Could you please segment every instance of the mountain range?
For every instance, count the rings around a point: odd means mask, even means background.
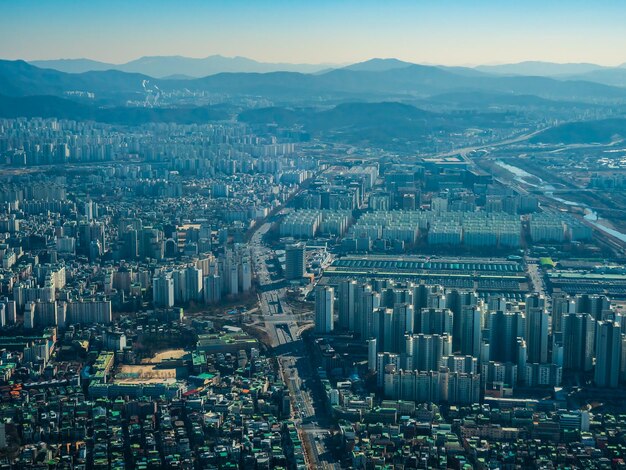
[[[282,71],[308,73],[313,73],[337,67],[337,64],[300,64],[278,63],[266,63],[243,57],[226,57],[219,55],[213,55],[205,58],[191,58],[180,56],[147,56],[121,64],[106,63],[87,59],[65,59],[30,61],[30,65],[71,73],[80,73],[92,71],[119,70],[123,72],[144,74],[156,78],[165,78],[169,77],[182,78],[197,78],[224,72],[237,73],[264,73]]]
[[[558,114],[567,120],[582,110],[602,116],[601,107],[617,110],[626,105],[626,87],[608,85],[587,80],[484,72],[473,68],[417,65],[393,59],[374,59],[361,63],[314,73],[284,72],[219,73],[199,78],[155,78],[146,74],[113,70],[101,70],[73,73],[38,67],[23,61],[0,61],[0,117],[35,116],[94,120],[129,125],[150,122],[171,122],[188,123],[237,118],[254,125],[273,122],[279,125],[298,125],[312,134],[340,137],[349,142],[385,142],[389,145],[413,141],[434,131],[459,132],[470,127],[497,128],[505,112],[527,112],[532,109],[541,116]],[[626,120],[595,125],[584,124],[588,139],[605,140],[614,135],[626,135],[622,129]],[[565,127],[542,137],[549,141],[570,141],[574,139],[570,128]],[[625,69],[578,70],[582,75],[626,73]],[[269,103],[272,107],[261,109],[248,109]],[[204,106],[208,102],[226,103],[218,106]],[[466,110],[472,110],[466,119]]]
[[[200,78],[221,73],[258,73],[281,72],[320,73],[339,68],[354,71],[385,71],[409,67],[416,64],[395,59],[375,59],[350,65],[340,64],[308,64],[266,63],[243,57],[227,57],[219,55],[212,55],[205,58],[191,58],[180,56],[147,56],[121,64],[108,63],[87,59],[36,60],[28,62],[35,66],[70,73],[81,73],[95,71],[117,70],[123,72],[144,74],[154,78],[164,78],[181,79]],[[537,76],[555,78],[565,80],[577,79],[616,86],[626,86],[626,63],[616,67],[608,67],[590,63],[557,63],[537,61],[526,61],[518,63],[494,65],[480,65],[473,68],[465,67],[451,67],[439,66],[439,68],[465,74],[480,73],[503,76]]]
[[[549,77],[496,75],[459,67],[450,68],[403,63],[393,60],[374,59],[354,66],[313,74],[293,72],[245,73],[221,73],[195,79],[159,79],[143,74],[112,70],[70,73],[36,67],[23,61],[0,61],[0,94],[8,96],[45,95],[66,96],[72,92],[91,93],[100,104],[121,104],[130,99],[139,100],[162,93],[208,93],[216,95],[262,97],[276,102],[352,100],[378,101],[425,97],[448,92],[484,92],[520,95],[531,95],[552,100],[580,101],[588,103],[626,101],[626,87],[616,87],[579,79],[559,80]]]
[[[593,71],[612,68],[589,63],[557,63],[538,61],[526,61],[518,63],[494,65],[480,65],[474,68],[482,72],[507,75],[543,76],[556,77],[570,76],[588,73]]]

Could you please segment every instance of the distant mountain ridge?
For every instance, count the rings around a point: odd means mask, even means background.
[[[160,79],[186,79],[201,78],[222,73],[253,73],[294,72],[308,74],[322,74],[336,69],[364,72],[385,72],[407,68],[417,64],[393,58],[376,58],[352,64],[312,64],[266,63],[243,57],[227,57],[219,55],[212,55],[205,58],[192,58],[180,56],[146,56],[121,64],[116,64],[87,59],[34,60],[29,63],[40,68],[51,69],[69,73],[82,73],[96,71],[116,70],[131,73],[137,73]],[[546,77],[564,80],[582,80],[614,86],[626,87],[626,63],[616,67],[610,67],[589,63],[558,63],[539,61],[525,61],[517,63],[493,65],[480,65],[475,67],[435,66],[441,69],[468,76],[490,75],[495,76],[531,76]]]
[[[121,64],[106,63],[87,59],[66,59],[30,61],[29,64],[42,68],[47,68],[69,73],[82,73],[90,71],[117,70],[130,73],[140,73],[156,78],[162,78],[174,75],[181,75],[196,78],[227,72],[232,73],[263,73],[281,71],[286,71],[306,73],[313,73],[339,66],[335,64],[306,64],[272,63],[261,62],[243,57],[226,57],[219,55],[214,55],[204,58],[192,58],[180,56],[146,56]]]
[[[366,71],[370,72],[385,71],[410,67],[416,64],[399,60],[394,58],[375,58],[362,62],[356,63],[343,67],[344,70],[359,71]]]
[[[378,101],[421,98],[449,92],[488,92],[518,95],[531,95],[550,100],[591,102],[626,101],[626,88],[605,85],[579,79],[559,80],[546,77],[507,76],[493,75],[462,67],[448,68],[422,65],[375,60],[360,64],[357,71],[347,68],[339,68],[316,74],[306,74],[293,72],[247,73],[221,73],[200,78],[156,79],[148,75],[111,70],[80,73],[68,73],[39,68],[22,61],[0,61],[0,93],[10,96],[45,95],[65,96],[70,92],[94,93],[96,100],[119,106],[127,100],[138,100],[164,92],[174,92],[184,90],[234,96],[246,96],[261,97],[278,102],[352,100]]]
[[[42,60],[28,61],[29,64],[44,69],[51,69],[68,73],[82,73],[92,71],[101,71],[115,69],[117,65],[89,59],[79,58],[81,59],[64,59]]]
[[[538,61],[526,61],[518,63],[494,65],[481,65],[474,68],[487,73],[509,75],[540,76],[555,77],[582,74],[593,71],[608,68],[596,64],[586,63],[557,63]]]

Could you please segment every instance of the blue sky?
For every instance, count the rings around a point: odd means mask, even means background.
[[[202,57],[214,54],[247,56],[258,60],[280,62],[339,63],[354,62],[374,57],[395,57],[413,62],[458,65],[544,60],[559,62],[592,62],[615,66],[626,61],[626,1],[539,0],[377,0],[327,0],[207,0],[201,1],[121,0],[0,0],[0,57],[7,59],[91,58],[118,64],[144,55],[180,55]]]

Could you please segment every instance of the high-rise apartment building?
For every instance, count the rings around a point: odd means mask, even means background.
[[[297,243],[295,244],[286,245],[285,250],[285,278],[288,280],[297,280],[303,278],[305,274],[306,265],[305,258],[305,243]]]
[[[320,334],[327,334],[333,331],[334,301],[334,288],[327,286],[318,286],[315,291],[315,331]]]

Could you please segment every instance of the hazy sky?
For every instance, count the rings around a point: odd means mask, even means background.
[[[626,63],[626,0],[397,0],[223,0],[184,1],[136,0],[0,0],[0,58],[10,59],[89,58],[118,64],[144,55],[180,55],[199,57],[215,54],[250,57],[262,61],[316,63],[348,63],[375,57],[395,57],[413,62],[458,65],[543,60],[562,62],[591,62],[609,65]]]

